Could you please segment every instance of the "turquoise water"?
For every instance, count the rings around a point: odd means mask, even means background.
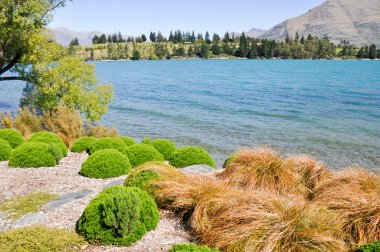
[[[99,79],[113,83],[115,87],[115,100],[102,120],[104,124],[117,127],[122,134],[128,135],[140,140],[146,136],[153,138],[168,138],[173,140],[179,145],[201,145],[211,152],[219,165],[234,151],[245,147],[268,146],[276,148],[286,154],[310,154],[327,163],[330,167],[338,169],[357,164],[377,171],[380,166],[380,61],[337,61],[251,60],[173,60],[171,61],[137,61],[95,62]],[[0,85],[0,110],[16,108],[22,89],[16,82],[6,86]]]

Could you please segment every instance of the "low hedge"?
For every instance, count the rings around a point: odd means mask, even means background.
[[[145,233],[156,228],[159,221],[159,212],[156,204],[152,198],[145,192],[137,188],[120,186],[113,186],[103,191],[95,198],[87,206],[79,220],[77,231],[84,236],[91,242],[98,244],[125,246],[129,246],[138,241],[143,237]]]
[[[160,178],[158,173],[154,171],[150,170],[144,170],[134,174],[129,174],[124,183],[125,187],[136,187],[147,192],[151,195],[153,196],[156,190],[156,188],[150,186],[150,183],[155,180],[157,180]]]
[[[173,154],[176,149],[176,147],[175,143],[167,139],[156,139],[151,142],[152,146],[158,150],[163,156],[165,160],[169,160]]]
[[[122,154],[118,150],[114,149],[106,149],[102,150],[99,150],[89,157],[87,159],[83,164],[81,168],[81,175],[88,177],[95,178],[109,178],[118,177],[127,174],[131,169],[131,165],[127,156]]]
[[[128,151],[128,153],[129,159],[132,165],[132,167],[136,167],[146,162],[151,161],[164,161],[164,158],[161,153],[152,146],[147,144],[136,144],[129,146]]]
[[[63,140],[60,138],[55,134],[50,132],[44,132],[39,132],[35,133],[30,137],[29,142],[41,142],[47,144],[53,144],[57,146],[61,151],[62,155],[62,157],[66,157],[68,154],[68,150]]]
[[[94,137],[81,137],[77,139],[76,139],[71,149],[71,151],[76,153],[89,152],[90,146],[98,139]]]
[[[380,241],[376,242],[363,245],[358,249],[358,252],[379,252],[380,250]]]
[[[10,145],[13,149],[19,146],[25,142],[24,138],[23,137],[20,132],[14,129],[0,129],[0,139],[6,140]]]
[[[177,244],[173,246],[168,252],[220,252],[219,250],[215,250],[210,248],[206,246],[198,246],[195,244]]]
[[[119,138],[115,137],[103,137],[105,138],[100,138],[98,139],[90,145],[90,154],[92,154],[96,152],[97,151],[107,149],[115,149],[124,154],[127,154],[127,150],[128,148],[124,141]]]
[[[185,146],[180,148],[175,151],[170,159],[170,164],[175,167],[180,168],[181,168],[194,165],[207,165],[211,167],[215,168],[215,162],[213,159],[206,150],[201,147],[191,146]]]
[[[123,136],[118,138],[120,139],[128,146],[135,144],[136,144],[136,141],[132,138],[127,136]]]
[[[24,168],[51,167],[56,165],[57,163],[56,159],[51,152],[50,146],[44,143],[38,142],[28,142],[21,145],[14,150],[11,154],[9,158],[9,164],[11,167]]]
[[[2,139],[0,139],[0,161],[6,161],[8,160],[10,155],[13,150],[11,146],[6,140]]]

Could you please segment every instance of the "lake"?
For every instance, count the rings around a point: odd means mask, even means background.
[[[207,149],[221,166],[226,158],[235,151],[245,147],[269,146],[277,149],[285,154],[309,154],[326,163],[332,168],[338,169],[357,164],[372,170],[379,170],[380,164],[380,61],[325,61],[299,60],[173,60],[169,61],[125,61],[93,62],[96,66],[99,80],[115,84],[115,99],[101,123],[118,128],[121,134],[130,136],[140,140],[147,136],[151,138],[168,138],[180,145],[199,145]],[[22,83],[12,82],[0,85],[0,110],[16,110],[22,90]]]

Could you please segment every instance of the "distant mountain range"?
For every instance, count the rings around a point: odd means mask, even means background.
[[[101,35],[102,33],[98,31],[88,32],[76,32],[64,27],[58,27],[54,28],[50,28],[54,34],[56,38],[57,42],[65,46],[68,46],[71,40],[78,38],[80,45],[88,45],[92,44],[92,38],[96,35]]]
[[[260,36],[261,38],[265,38],[279,40],[285,40],[287,33],[293,37],[298,30],[300,36],[311,34],[320,37],[327,35],[333,43],[339,43],[342,39],[351,41],[350,43],[360,46],[374,44],[380,46],[380,0],[330,0],[298,17],[287,20],[275,26],[271,29]]]

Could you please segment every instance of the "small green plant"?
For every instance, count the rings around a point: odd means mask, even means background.
[[[91,144],[90,149],[90,153],[92,154],[96,152],[97,151],[107,149],[115,149],[124,154],[127,154],[127,150],[128,148],[124,141],[118,138],[114,137],[106,137],[102,138],[99,138],[98,140]]]
[[[206,150],[200,147],[192,146],[185,146],[180,148],[175,151],[170,159],[170,164],[174,166],[174,167],[181,168],[194,165],[201,165],[201,164],[210,166],[211,167],[215,168],[215,162],[213,159]]]
[[[47,144],[53,144],[57,146],[61,150],[62,156],[62,157],[66,157],[68,154],[68,150],[65,144],[62,139],[57,136],[56,134],[49,132],[43,131],[45,132],[39,132],[32,134],[32,135],[29,140],[29,142],[39,142]]]
[[[161,153],[152,146],[147,144],[135,144],[128,147],[128,154],[132,167],[136,167],[146,162],[151,161],[164,161],[164,158]]]
[[[6,140],[11,146],[13,149],[24,143],[25,141],[20,132],[14,129],[0,129],[0,139]]]
[[[165,139],[154,139],[151,144],[163,155],[165,160],[170,160],[171,157],[176,149],[176,145],[172,141]]]
[[[82,251],[80,248],[87,244],[83,238],[74,232],[63,230],[65,229],[56,229],[39,226],[30,226],[32,227],[27,227],[10,230],[6,232],[0,232],[0,251],[3,252],[57,252],[66,251],[64,252]]]
[[[21,145],[14,150],[11,154],[9,158],[9,164],[11,167],[24,168],[51,167],[56,165],[57,163],[56,159],[52,153],[51,154],[52,149],[47,144],[39,142],[28,142]]]
[[[110,245],[124,246],[128,246],[138,241],[143,237],[145,233],[156,228],[159,221],[159,212],[156,204],[152,198],[145,192],[137,188],[120,186],[113,186],[103,191],[95,198],[89,204],[80,218],[77,231],[84,236],[91,242]]]
[[[0,139],[0,161],[6,161],[8,160],[10,155],[13,150],[11,146],[6,140]]]
[[[218,250],[210,249],[209,247],[205,246],[198,246],[195,244],[177,244],[173,246],[168,252],[221,252]]]
[[[380,241],[376,242],[363,245],[358,249],[358,252],[379,252],[380,250]]]
[[[127,136],[123,136],[118,138],[122,139],[120,140],[124,140],[122,141],[128,146],[135,144],[136,144],[136,141],[132,138]]]
[[[72,148],[71,151],[76,153],[89,152],[89,149],[92,143],[93,144],[97,139],[94,137],[81,137],[77,139],[76,139]]]
[[[124,183],[125,187],[136,187],[147,192],[151,195],[154,195],[156,188],[151,186],[150,184],[152,181],[156,181],[160,178],[157,172],[150,170],[144,170],[134,174],[130,174],[126,179]]]
[[[16,220],[25,215],[29,213],[35,212],[39,210],[39,209],[50,201],[58,197],[58,195],[51,194],[43,192],[34,192],[36,193],[31,193],[27,195],[21,196],[16,196],[5,200],[0,203],[0,211],[4,212],[6,217],[10,219]]]
[[[143,144],[152,145],[152,141],[149,137],[145,137],[141,142]]]
[[[118,177],[127,174],[131,169],[131,165],[127,156],[122,154],[118,150],[114,149],[103,149],[105,150],[100,150],[96,152],[87,159],[83,164],[81,170],[81,175],[88,177],[95,178],[109,178]]]

